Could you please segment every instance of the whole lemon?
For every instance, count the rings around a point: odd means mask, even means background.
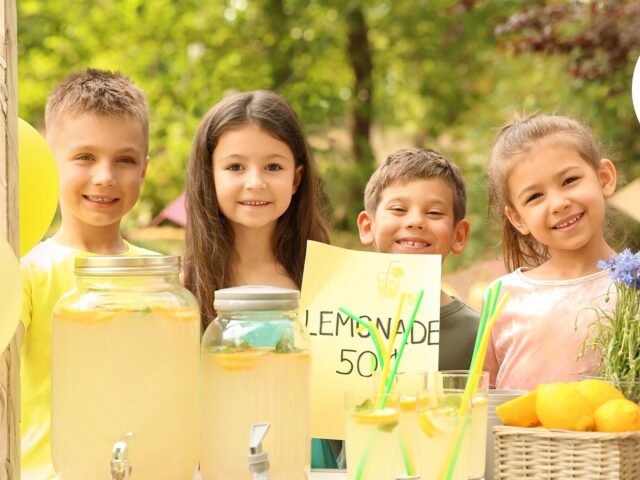
[[[614,399],[607,402],[602,405],[595,411],[594,415],[596,431],[603,432],[619,432],[640,430],[640,406],[629,400],[624,399]]]
[[[613,399],[623,399],[624,397],[621,391],[611,384],[603,380],[597,379],[588,379],[575,383],[575,385],[579,392],[590,404],[594,412],[603,404]]]
[[[585,431],[592,430],[594,426],[593,412],[589,403],[578,391],[574,384],[566,383],[555,383],[551,384],[542,384],[537,387],[536,404],[535,408],[537,416],[543,426],[547,428],[563,429],[577,431]]]
[[[495,410],[496,414],[505,425],[523,427],[532,427],[540,424],[535,409],[537,392],[534,390],[523,395],[497,406]]]

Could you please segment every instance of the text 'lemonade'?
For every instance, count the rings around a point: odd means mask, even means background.
[[[251,286],[217,290],[215,306],[219,316],[207,329],[203,338],[201,358],[202,368],[202,437],[200,462],[203,480],[250,480],[252,476],[247,461],[251,425],[269,422],[270,428],[261,446],[269,457],[269,478],[273,480],[295,480],[308,478],[310,462],[309,409],[309,378],[310,358],[306,337],[296,317],[298,291],[271,287]],[[225,310],[230,305],[234,310]]]
[[[60,300],[54,309],[52,329],[53,344],[52,375],[52,449],[54,466],[61,480],[112,480],[110,461],[114,443],[121,439],[126,439],[132,468],[130,480],[191,480],[198,464],[198,373],[199,313],[194,298],[178,284],[179,263],[175,263],[177,257],[159,257],[150,262],[160,266],[163,258],[173,267],[175,282],[149,275],[78,278],[78,288]],[[137,269],[145,271],[146,260],[140,260]],[[117,267],[126,268],[126,264],[116,259]]]

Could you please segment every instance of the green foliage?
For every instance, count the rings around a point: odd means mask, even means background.
[[[70,71],[89,66],[122,70],[148,92],[151,120],[150,165],[139,204],[126,221],[127,229],[144,224],[182,191],[189,150],[199,121],[209,108],[229,92],[259,88],[276,89],[290,101],[302,119],[317,159],[335,223],[350,227],[351,235],[340,232],[335,236],[349,246],[356,246],[354,213],[361,208],[361,192],[352,186],[363,185],[374,164],[354,160],[348,133],[358,92],[353,91],[355,75],[347,54],[347,15],[357,7],[364,11],[373,63],[373,95],[370,106],[374,121],[374,149],[377,161],[398,148],[416,146],[436,148],[461,166],[468,181],[472,239],[462,256],[447,258],[447,270],[499,252],[499,235],[488,222],[484,171],[494,132],[516,112],[562,112],[589,122],[630,180],[640,174],[640,137],[628,90],[633,64],[627,61],[611,66],[610,79],[591,81],[571,75],[568,67],[573,57],[558,52],[524,53],[503,46],[503,37],[496,38],[495,30],[530,4],[514,0],[504,2],[443,0],[390,1],[216,0],[204,3],[191,0],[97,0],[93,2],[44,2],[40,0],[20,0],[19,5],[19,113],[28,121],[41,127],[47,92]],[[557,27],[562,34],[571,35],[586,21]]]

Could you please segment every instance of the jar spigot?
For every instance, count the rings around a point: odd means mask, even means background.
[[[128,445],[127,440],[121,439],[114,443],[112,450],[111,465],[111,474],[112,480],[125,480],[129,479],[132,469],[128,454]],[[124,438],[129,438],[133,435],[129,433],[125,434]]]
[[[270,427],[270,423],[263,423],[261,424],[255,424],[251,426],[250,434],[248,459],[249,469],[253,474],[253,480],[267,480],[268,478],[269,463],[267,453],[262,450],[262,442]]]

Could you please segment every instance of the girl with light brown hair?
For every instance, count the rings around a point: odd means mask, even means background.
[[[229,96],[214,106],[204,117],[194,139],[187,172],[186,193],[187,225],[186,229],[185,284],[199,301],[204,329],[216,316],[213,306],[214,294],[217,289],[250,284],[260,284],[299,289],[301,285],[307,240],[329,242],[324,203],[316,168],[297,116],[292,108],[281,96],[269,91],[254,91]]]
[[[599,360],[593,350],[582,355],[583,344],[599,309],[609,309],[606,296],[610,283],[607,272],[598,269],[597,262],[616,253],[605,238],[606,199],[614,193],[616,186],[616,169],[610,160],[602,157],[594,137],[586,127],[568,117],[536,114],[506,125],[497,135],[489,165],[489,205],[502,224],[503,250],[505,264],[510,273],[500,278],[503,290],[511,291],[511,298],[493,329],[485,366],[494,387],[532,389],[540,383],[578,380],[581,375],[595,372]]]

